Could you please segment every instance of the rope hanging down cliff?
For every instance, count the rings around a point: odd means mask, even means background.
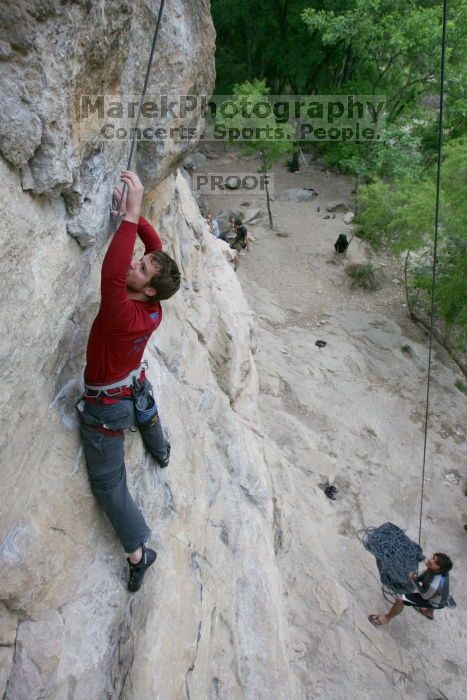
[[[398,593],[411,586],[408,582],[408,574],[415,569],[415,564],[422,559],[421,541],[428,430],[432,348],[435,304],[435,291],[439,222],[439,213],[443,120],[446,41],[447,17],[447,0],[444,0],[443,11],[441,53],[440,84],[440,102],[438,126],[437,165],[435,211],[431,296],[427,382],[422,469],[418,539],[418,546],[413,542],[396,526],[391,523],[387,523],[377,528],[369,528],[358,533],[359,537],[365,546],[376,558],[385,597],[391,592]]]
[[[136,141],[142,108],[146,94],[156,46],[158,34],[163,12],[165,0],[161,0],[158,13],[157,20],[150,52],[143,89],[139,103],[135,127],[133,131],[133,134],[129,156],[126,169],[130,172],[136,144]],[[126,183],[124,182],[122,190],[122,195],[118,203],[117,214],[115,218],[113,233],[115,233],[118,227],[119,223],[121,207],[125,197],[127,189]]]
[[[445,70],[446,36],[447,24],[447,0],[444,0],[443,7],[442,41],[441,52],[440,87],[440,100],[438,130],[437,163],[436,189],[435,206],[435,221],[433,255],[431,294],[430,326],[429,331],[429,348],[428,357],[426,405],[425,417],[424,440],[422,473],[418,541],[420,546],[422,524],[426,457],[428,428],[431,368],[433,330],[434,322],[436,269],[438,241],[439,219],[440,186],[441,174],[441,161],[443,126],[444,94]]]

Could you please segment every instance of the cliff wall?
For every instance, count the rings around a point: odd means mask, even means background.
[[[273,519],[257,404],[258,381],[253,358],[255,343],[251,314],[225,252],[211,238],[185,181],[176,170],[190,146],[185,142],[141,143],[135,165],[146,186],[145,213],[161,233],[165,250],[175,257],[184,275],[181,291],[164,305],[164,323],[148,344],[147,356],[163,419],[172,440],[173,456],[167,473],[158,471],[144,451],[138,434],[128,434],[124,443],[131,490],[150,523],[159,559],[143,590],[132,598],[126,589],[126,565],[116,538],[90,493],[78,433],[74,407],[81,391],[87,333],[99,304],[99,272],[110,234],[108,211],[112,188],[128,156],[129,141],[81,140],[76,111],[81,95],[136,94],[141,91],[158,6],[148,2],[67,2],[47,1],[1,5],[1,19],[0,188],[3,212],[1,273],[3,330],[0,349],[2,372],[2,509],[0,517],[0,693],[11,699],[126,697],[261,697],[274,686],[276,697],[290,688],[283,650],[277,573],[273,563]],[[214,78],[214,33],[207,0],[166,2],[148,94],[210,94]],[[186,118],[186,125],[201,125],[200,114]],[[157,121],[166,127],[175,122],[170,115]]]

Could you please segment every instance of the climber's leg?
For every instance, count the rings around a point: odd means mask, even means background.
[[[81,420],[80,430],[91,488],[96,498],[105,511],[125,551],[133,555],[131,559],[136,563],[141,556],[140,547],[142,543],[147,541],[150,535],[150,531],[141,512],[135,503],[129,492],[126,479],[126,470],[124,462],[123,441],[123,431],[114,431],[121,434],[111,435],[105,434],[85,424]]]
[[[370,615],[368,619],[373,625],[378,626],[386,624],[394,617],[402,612],[404,606],[404,602],[401,597],[397,597],[394,603],[390,609],[386,614],[374,615]]]

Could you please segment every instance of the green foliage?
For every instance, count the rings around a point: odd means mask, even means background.
[[[386,95],[387,101],[387,130],[380,144],[319,142],[319,153],[326,165],[355,176],[364,186],[359,188],[358,234],[377,247],[387,246],[395,252],[409,251],[409,298],[415,297],[424,312],[430,305],[432,246],[435,215],[435,171],[438,141],[438,114],[442,19],[442,4],[433,0],[235,0],[211,0],[212,13],[217,32],[217,94],[229,94],[234,84],[260,94]],[[446,325],[448,335],[456,328],[454,345],[467,347],[467,245],[466,148],[467,100],[465,91],[467,15],[467,3],[463,0],[449,0],[448,11],[440,220],[435,303],[438,316]],[[244,151],[264,150],[267,167],[283,153],[291,151],[293,136],[289,143],[258,138],[243,145]]]
[[[386,184],[380,181],[361,187],[359,191],[359,210],[355,222],[358,226],[358,235],[367,240],[376,248],[389,247],[395,252],[401,252],[408,249],[417,250],[426,242],[428,233],[433,233],[435,205],[435,187],[433,181],[424,181],[418,182],[407,178],[398,181],[397,186]]]
[[[359,236],[369,241],[377,248],[387,244],[394,252],[411,251],[417,253],[411,267],[411,287],[423,293],[426,300],[431,293],[432,279],[432,252],[435,217],[435,171],[433,167],[429,179],[418,181],[405,178],[391,185],[379,181],[362,187],[359,192],[359,211],[356,220]],[[435,302],[438,315],[448,325],[455,324],[464,330],[459,337],[459,346],[463,345],[467,328],[467,199],[465,195],[467,184],[467,139],[458,139],[449,143],[444,150],[440,198],[440,223],[438,231],[438,244],[436,272]]]
[[[381,271],[370,262],[361,264],[353,263],[346,266],[345,271],[352,279],[352,287],[357,287],[372,291],[379,289],[381,287],[382,279]]]
[[[369,182],[379,178],[388,180],[406,177],[417,179],[422,176],[422,170],[423,160],[420,148],[420,138],[413,135],[407,127],[403,126],[392,125],[386,129],[382,143],[324,143],[319,146],[324,161],[328,166],[345,173],[358,176],[363,182]]]
[[[394,197],[394,193],[391,187],[381,181],[360,188],[358,194],[358,212],[356,217],[354,223],[358,225],[357,235],[371,243],[375,249],[380,249],[386,241],[389,230],[394,218],[393,201]]]
[[[354,64],[352,80],[358,82],[360,92],[387,94],[390,120],[394,119],[416,95],[424,91],[424,87],[432,82],[437,72],[439,56],[433,53],[433,46],[440,46],[440,6],[425,5],[409,0],[354,0],[350,7],[318,10],[312,7],[304,11],[303,18],[311,32],[318,32],[323,45],[351,52]]]
[[[292,153],[295,133],[293,127],[287,123],[278,123],[272,111],[269,116],[262,117],[256,116],[252,111],[251,106],[258,101],[266,102],[269,91],[264,81],[254,80],[245,82],[234,86],[234,96],[232,101],[237,107],[235,115],[231,118],[217,114],[215,127],[218,132],[227,133],[229,141],[239,143],[244,153],[248,154],[261,152],[263,154],[262,171],[267,172],[270,168],[271,164],[277,161],[284,153]],[[239,140],[235,137],[239,131],[245,136],[245,140]],[[246,104],[246,111],[241,109],[240,104]],[[244,112],[252,116],[244,116]]]
[[[216,69],[217,75],[216,94],[231,94],[234,84],[258,77],[265,80],[275,94],[290,92],[297,94],[310,93],[315,87],[315,78],[320,76],[320,62],[325,66],[327,53],[318,38],[313,39],[302,19],[302,11],[310,5],[308,0],[236,0],[211,0],[211,10],[217,34]]]
[[[454,384],[458,390],[465,394],[467,394],[467,386],[465,383],[458,379],[459,380],[455,380]]]
[[[386,94],[388,101],[390,122],[396,121],[402,113],[410,116],[417,111],[422,95],[437,95],[440,63],[442,4],[433,0],[272,0],[212,0],[211,9],[217,33],[216,67],[217,71],[216,94],[231,94],[233,84],[256,78],[264,80],[274,94]],[[464,0],[450,0],[448,9],[446,83],[446,129],[452,139],[465,133],[467,103],[465,95],[467,4]]]

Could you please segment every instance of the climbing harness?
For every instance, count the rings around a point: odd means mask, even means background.
[[[130,171],[136,144],[136,142],[141,113],[149,82],[150,73],[153,61],[156,45],[159,29],[162,17],[165,0],[161,0],[158,13],[157,20],[150,52],[146,73],[142,94],[139,102],[136,122],[131,143],[131,147],[126,169]],[[127,189],[127,184],[124,182],[122,189],[122,195],[118,204],[117,213],[115,217],[113,234],[118,229],[121,208]]]
[[[108,397],[113,397],[132,387],[135,379],[139,381],[141,376],[148,368],[148,364],[147,360],[143,360],[143,362],[136,368],[123,378],[115,382],[103,385],[92,385],[85,382],[85,397],[97,397],[102,395]]]
[[[431,297],[426,402],[421,486],[418,537],[418,544],[409,539],[405,532],[390,522],[375,528],[371,527],[356,534],[367,550],[375,556],[383,588],[383,595],[388,600],[394,598],[394,594],[410,592],[413,588],[408,578],[408,574],[418,569],[418,565],[424,558],[420,544],[422,527],[428,428],[432,349],[435,303],[435,290],[439,221],[440,184],[443,123],[445,65],[447,16],[447,0],[444,0],[443,7],[441,61],[440,78],[440,104],[438,128],[436,195]],[[446,602],[446,607],[456,607],[454,599],[450,595]]]

